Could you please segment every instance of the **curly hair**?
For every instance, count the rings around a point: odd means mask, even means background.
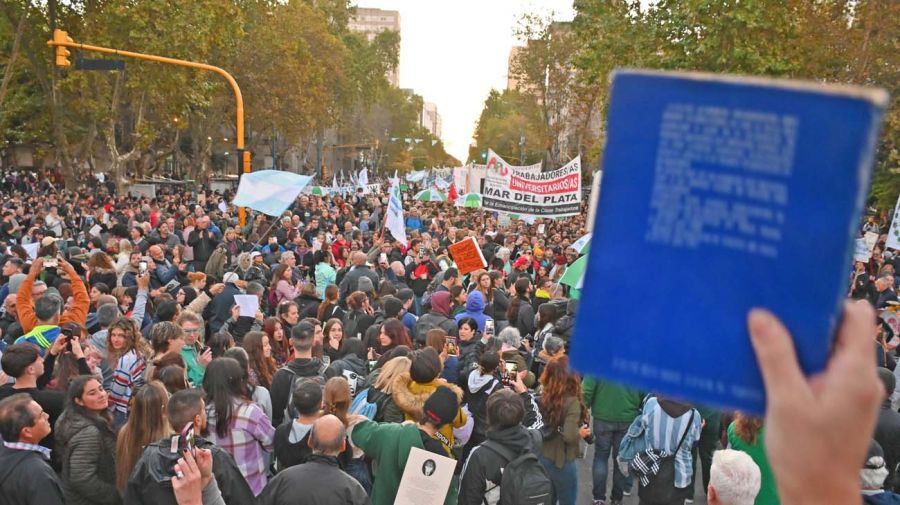
[[[108,363],[116,363],[121,356],[133,349],[140,357],[149,358],[151,354],[151,350],[148,346],[145,340],[141,335],[140,330],[135,322],[130,318],[124,316],[120,316],[109,325],[107,343]],[[114,329],[120,329],[125,332],[126,340],[125,348],[119,350],[114,349],[112,343],[112,334]]]
[[[562,427],[565,417],[565,404],[573,397],[580,403],[582,413],[586,411],[584,407],[580,376],[569,369],[569,361],[567,356],[563,355],[551,359],[547,364],[540,378],[540,383],[543,387],[543,392],[540,402],[541,410],[548,421],[548,426]]]

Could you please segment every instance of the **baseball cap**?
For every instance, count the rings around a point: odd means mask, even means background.
[[[439,428],[454,421],[459,412],[459,400],[456,394],[449,388],[445,386],[439,386],[428,398],[424,404],[423,411],[427,419]]]

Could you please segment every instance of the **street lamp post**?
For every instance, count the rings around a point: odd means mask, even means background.
[[[251,173],[251,153],[245,149],[244,140],[244,105],[241,91],[235,79],[226,71],[219,67],[208,64],[154,55],[140,53],[79,43],[74,42],[64,30],[54,29],[53,38],[47,42],[48,46],[56,48],[57,65],[68,66],[67,51],[60,53],[67,48],[75,48],[87,51],[97,52],[173,65],[210,71],[221,75],[231,86],[235,95],[236,103],[236,125],[237,135],[235,139],[239,165],[242,169],[242,173]],[[244,208],[239,208],[239,215],[241,226],[245,224],[246,214]]]

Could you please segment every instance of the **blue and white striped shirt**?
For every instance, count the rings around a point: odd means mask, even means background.
[[[691,452],[694,444],[699,440],[701,429],[701,414],[694,409],[690,409],[677,418],[670,417],[662,408],[655,397],[651,397],[646,401],[640,418],[644,428],[644,440],[646,447],[663,451],[669,454],[673,453],[685,429],[689,430],[686,435],[682,444],[675,457],[675,485],[678,489],[690,486],[694,466]],[[693,419],[689,427],[688,425],[693,410]]]

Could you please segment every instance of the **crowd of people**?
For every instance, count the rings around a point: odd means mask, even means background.
[[[580,254],[570,246],[585,233],[585,215],[527,222],[439,202],[406,201],[407,243],[395,240],[384,228],[385,194],[303,195],[276,220],[254,212],[242,227],[227,192],[162,191],[153,198],[118,194],[109,186],[67,192],[33,176],[15,174],[0,182],[2,194],[0,308],[0,438],[0,504],[263,503],[370,504],[393,504],[413,446],[457,461],[445,504],[544,503],[575,504],[579,490],[576,462],[593,443],[592,503],[617,504],[634,491],[645,505],[690,503],[699,478],[711,504],[799,503],[798,498],[826,497],[813,503],[890,502],[900,456],[900,415],[890,404],[897,380],[886,367],[879,371],[888,399],[876,380],[875,365],[891,366],[890,325],[871,325],[872,315],[861,305],[848,306],[839,345],[824,381],[809,385],[800,374],[788,334],[770,314],[753,313],[748,320],[769,395],[768,419],[724,412],[576,373],[566,357],[578,307],[577,292],[558,281]],[[892,264],[882,258],[853,277],[853,295],[886,307]],[[467,237],[475,237],[488,263],[483,270],[460,274],[447,247]],[[876,403],[885,401],[868,456]],[[822,458],[806,469],[801,452]],[[873,337],[879,361],[870,360]]]

